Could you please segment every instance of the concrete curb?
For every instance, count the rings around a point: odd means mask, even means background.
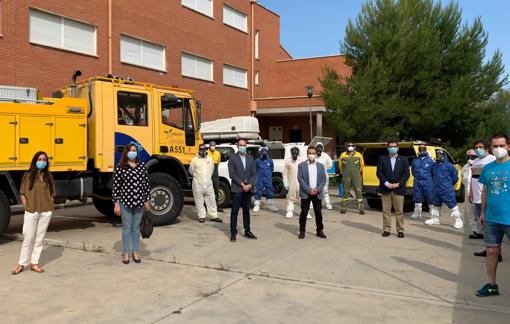
[[[44,239],[43,242],[44,246],[52,246],[61,247],[78,250],[89,252],[95,252],[102,253],[106,251],[104,247],[98,244],[86,242],[84,241],[80,242],[64,241],[49,239]],[[14,241],[23,241],[23,234],[3,234],[3,238]]]

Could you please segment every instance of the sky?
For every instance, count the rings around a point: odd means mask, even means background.
[[[281,44],[294,58],[298,58],[340,54],[339,45],[345,34],[345,28],[350,17],[354,21],[365,1],[361,0],[257,0],[260,4],[280,15],[281,31]],[[480,16],[485,30],[488,34],[487,56],[489,59],[498,48],[502,53],[506,73],[510,74],[510,0],[458,0],[459,7],[463,10],[463,21],[470,23],[478,16]],[[443,4],[449,2],[443,0]]]

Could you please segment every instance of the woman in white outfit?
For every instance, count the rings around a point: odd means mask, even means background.
[[[23,229],[24,238],[19,261],[17,266],[10,272],[15,275],[20,273],[31,263],[30,270],[39,273],[43,273],[44,269],[39,265],[39,260],[43,246],[43,240],[47,230],[54,208],[53,198],[55,191],[54,181],[49,169],[47,154],[41,151],[35,154],[33,158],[29,170],[23,175],[20,192],[21,201],[25,209]]]

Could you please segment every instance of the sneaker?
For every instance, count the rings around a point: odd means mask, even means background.
[[[496,296],[500,295],[498,286],[497,284],[493,285],[491,284],[487,284],[480,289],[476,291],[476,296],[481,297]]]
[[[199,221],[199,223],[204,223],[205,222],[205,218],[200,218]]]
[[[411,219],[417,220],[421,219],[421,214],[415,214],[413,213],[411,217]]]
[[[260,211],[260,205],[255,205],[253,209],[253,212],[256,213]]]
[[[439,219],[437,218],[431,218],[427,220],[426,219],[425,224],[430,225],[439,225],[440,223]]]
[[[472,232],[474,233],[469,235],[469,239],[484,239],[484,235],[476,232]]]
[[[345,207],[341,207],[340,210],[340,214],[346,214],[347,211]]]
[[[291,211],[287,211],[286,215],[284,216],[287,218],[292,218],[293,216],[293,212]]]
[[[454,226],[453,224],[453,228],[458,229],[462,229],[463,227],[463,223],[462,219],[458,218],[455,221]]]
[[[326,209],[328,210],[332,210],[333,208],[331,204],[326,204]]]

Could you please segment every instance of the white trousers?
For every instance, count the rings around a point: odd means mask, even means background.
[[[23,228],[23,233],[24,237],[19,262],[20,265],[25,266],[29,264],[38,264],[43,247],[43,240],[50,222],[52,211],[31,213],[25,210]]]
[[[207,212],[213,219],[218,217],[214,189],[212,182],[204,186],[200,185],[197,181],[192,181],[192,189],[196,207],[199,219],[207,218],[206,217]],[[207,208],[207,211],[204,205],[204,201]]]
[[[327,174],[326,175],[326,183],[323,190],[323,196],[324,200],[327,205],[331,204],[329,190],[329,178]]]

